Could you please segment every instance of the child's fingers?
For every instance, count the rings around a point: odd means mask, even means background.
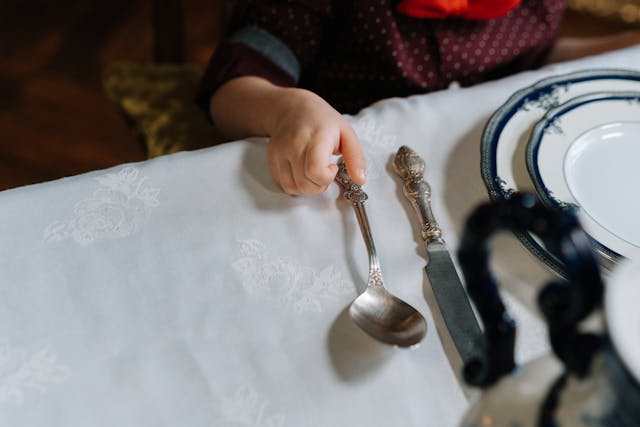
[[[293,177],[295,181],[297,187],[300,193],[305,194],[319,194],[326,190],[326,185],[316,183],[308,178],[305,169],[304,156],[298,162],[292,163],[292,167]]]
[[[366,180],[366,161],[364,152],[357,136],[355,132],[347,122],[341,129],[340,150],[350,177],[356,184],[363,185]]]
[[[290,195],[309,194],[318,194],[323,192],[327,189],[327,185],[317,184],[307,178],[304,170],[305,162],[304,152],[298,160],[290,160],[278,157],[277,152],[268,150],[268,162],[274,180],[282,189],[286,193]]]
[[[282,161],[278,163],[278,182],[284,191],[288,194],[293,195],[297,195],[301,193],[297,185],[295,180],[291,163],[287,161]]]
[[[282,189],[286,193],[290,195],[298,195],[305,192],[298,184],[296,178],[295,167],[290,160],[280,154],[276,144],[271,144],[272,140],[267,147],[267,156],[270,169],[274,180]]]
[[[336,136],[317,134],[314,143],[307,147],[303,161],[305,175],[308,180],[319,186],[326,188],[333,180],[337,172],[337,166],[330,161],[332,155],[337,142]]]
[[[291,163],[287,162],[281,162],[282,167],[280,169],[280,185],[285,192],[294,196],[300,194],[300,189],[296,181]]]

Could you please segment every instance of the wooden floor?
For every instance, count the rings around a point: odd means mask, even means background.
[[[8,0],[0,4],[0,52],[2,59],[0,70],[0,190],[54,179],[144,158],[144,154],[114,106],[105,96],[101,84],[101,73],[107,65],[119,61],[152,61],[152,0],[59,0],[55,2],[43,0]],[[187,61],[205,64],[220,37],[220,0],[183,0],[186,29]],[[572,15],[565,26],[565,33],[587,35],[613,31],[614,26],[580,15]]]

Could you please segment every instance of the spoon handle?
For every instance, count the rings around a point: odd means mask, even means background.
[[[367,215],[364,207],[364,203],[368,198],[367,194],[363,191],[361,187],[351,180],[348,174],[344,161],[341,157],[337,164],[339,168],[335,180],[344,190],[344,199],[351,203],[354,209],[358,223],[368,251],[370,276],[369,285],[373,285],[382,284],[381,271]],[[371,278],[375,278],[372,283]]]

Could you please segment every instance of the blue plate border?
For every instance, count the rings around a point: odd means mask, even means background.
[[[482,178],[491,200],[498,200],[510,198],[516,191],[505,187],[505,181],[497,174],[497,160],[496,156],[499,138],[508,121],[521,109],[527,109],[530,104],[545,108],[547,111],[560,105],[559,98],[555,95],[558,90],[568,89],[569,85],[586,81],[597,80],[625,80],[640,81],[640,72],[626,69],[593,69],[595,70],[580,71],[563,74],[542,79],[529,86],[515,92],[490,118],[485,126],[481,139],[481,170]],[[527,249],[560,275],[566,277],[566,272],[562,262],[539,243],[530,232],[515,232],[516,236]]]

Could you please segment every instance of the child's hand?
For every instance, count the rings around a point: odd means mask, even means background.
[[[317,194],[325,191],[336,175],[338,168],[331,160],[331,154],[342,154],[349,174],[353,181],[360,185],[364,184],[366,166],[364,153],[355,132],[345,118],[321,98],[312,92],[301,89],[288,89],[287,96],[282,99],[282,104],[274,108],[276,115],[270,125],[270,140],[267,146],[268,163],[273,177],[286,193],[294,195],[305,194]]]
[[[318,95],[304,89],[279,87],[262,78],[253,76],[243,76],[229,80],[216,91],[210,101],[211,115],[221,131],[231,138],[241,138],[251,136],[270,136],[267,146],[268,163],[274,180],[289,194],[311,194],[324,192],[335,177],[338,167],[330,161],[332,154],[342,154],[349,174],[355,183],[362,185],[365,180],[365,157],[355,132],[344,118]]]

